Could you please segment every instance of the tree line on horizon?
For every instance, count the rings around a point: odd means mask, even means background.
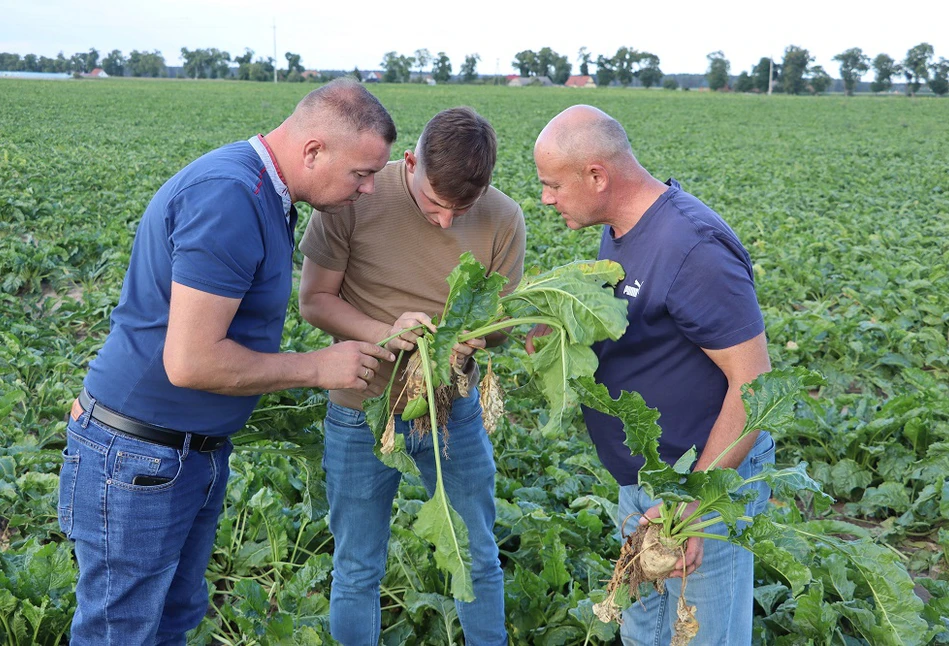
[[[781,92],[788,94],[824,93],[834,81],[821,65],[812,65],[814,58],[807,49],[791,44],[785,50],[783,59],[780,63],[763,56],[749,71],[742,71],[732,85],[729,78],[730,63],[721,50],[707,55],[709,63],[706,74],[710,89],[714,91],[731,90],[738,92]],[[944,56],[936,60],[933,46],[924,42],[909,49],[904,59],[898,62],[884,52],[871,59],[858,47],[850,48],[832,57],[840,64],[840,73],[846,95],[853,95],[860,79],[873,68],[875,78],[870,84],[870,91],[876,93],[889,91],[893,86],[893,79],[901,75],[906,79],[906,94],[916,95],[924,84],[936,95],[943,96],[949,93],[949,61]]]
[[[763,92],[770,91],[789,94],[824,93],[834,80],[805,48],[789,44],[780,62],[764,56],[748,71],[743,71],[736,77],[730,76],[731,64],[722,51],[710,52],[705,77],[712,91]],[[949,93],[949,61],[944,56],[936,60],[933,46],[925,42],[910,48],[901,62],[882,52],[872,59],[858,47],[850,48],[832,58],[840,64],[840,75],[846,95],[852,95],[860,79],[872,69],[875,75],[869,90],[876,93],[892,90],[894,78],[905,77],[907,94],[914,95],[925,85],[935,94],[941,96]],[[286,68],[277,69],[274,57],[256,57],[252,49],[246,48],[243,55],[232,57],[229,52],[212,48],[190,50],[182,47],[183,76],[196,79],[234,78],[247,81],[325,82],[343,72],[318,72],[307,74],[299,54],[285,52]],[[100,59],[99,51],[91,47],[88,52],[78,52],[68,58],[61,52],[54,58],[32,54],[0,53],[0,70],[84,74],[101,67],[109,76],[158,77],[169,75],[162,52],[133,50],[127,57],[117,48]],[[451,60],[443,51],[434,55],[422,47],[409,56],[394,51],[386,52],[380,62],[383,72],[381,81],[391,83],[423,82],[427,72],[434,83],[475,83],[485,81],[477,71],[480,54],[467,54],[458,74],[454,76]],[[665,75],[660,68],[660,59],[657,55],[622,45],[612,56],[598,55],[595,60],[588,47],[581,47],[576,58],[580,75],[589,76],[591,64],[597,68],[593,75],[598,86],[639,84],[647,88],[659,85]],[[564,84],[572,74],[573,65],[567,57],[546,46],[537,51],[523,50],[517,53],[511,63],[521,77],[549,78],[554,84]],[[671,76],[661,83],[667,89],[678,89],[678,81]],[[349,74],[363,81],[363,73],[355,67]]]

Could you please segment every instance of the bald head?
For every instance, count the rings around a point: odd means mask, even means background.
[[[551,120],[540,134],[535,145],[535,153],[540,152],[557,155],[580,167],[593,163],[607,164],[613,166],[636,162],[625,130],[619,122],[601,110],[588,105],[577,105],[566,109]]]
[[[395,141],[397,134],[392,118],[379,101],[358,82],[350,78],[339,78],[309,93],[301,100],[288,120],[288,124],[298,134],[309,134],[315,130],[324,132],[328,131],[349,134],[361,134],[369,132],[377,135],[390,145]]]

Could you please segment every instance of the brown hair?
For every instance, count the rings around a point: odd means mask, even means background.
[[[336,119],[358,133],[370,131],[378,135],[391,145],[395,141],[397,134],[395,125],[391,117],[379,100],[354,79],[345,77],[336,79],[309,93],[300,101],[295,112],[307,117],[307,121],[318,120],[319,113],[327,111]]]
[[[416,152],[419,163],[437,196],[457,206],[470,204],[482,195],[490,183],[497,156],[497,140],[495,132],[490,123],[469,107],[458,107],[445,110],[435,115],[424,128],[419,140]]]

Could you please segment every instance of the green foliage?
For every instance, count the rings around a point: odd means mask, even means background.
[[[803,94],[806,88],[805,75],[810,64],[814,60],[808,50],[791,44],[785,49],[783,61],[781,67],[781,81],[785,94]]]
[[[843,52],[834,56],[833,60],[840,62],[840,71],[847,95],[853,95],[856,84],[865,73],[869,71],[870,67],[870,59],[863,52],[860,48],[850,48]]]
[[[815,511],[809,492],[794,505],[779,502],[776,519],[785,524],[853,518],[836,536],[866,539],[904,551],[920,585],[932,594],[919,614],[941,632],[930,643],[949,644],[946,578],[949,512],[945,475],[949,470],[949,294],[948,290],[949,188],[945,180],[945,104],[937,99],[909,104],[900,97],[801,97],[641,92],[602,87],[588,100],[617,118],[629,131],[639,159],[659,177],[674,176],[724,216],[751,252],[774,366],[812,368],[827,377],[777,437],[779,470],[807,461],[808,471],[837,502],[831,509]],[[69,551],[57,526],[55,481],[65,440],[63,417],[109,327],[138,220],[155,190],[182,166],[211,148],[270,129],[288,115],[307,88],[292,84],[160,83],[130,79],[113,83],[42,83],[3,78],[4,101],[0,103],[0,421],[0,558],[9,559],[40,546]],[[507,414],[495,435],[498,512],[496,530],[504,571],[508,627],[515,644],[613,642],[615,627],[589,622],[588,601],[609,574],[615,544],[616,487],[578,426],[548,439],[539,433],[548,415],[538,400],[524,350],[512,343],[493,360],[507,391]],[[327,643],[328,578],[298,572],[327,572],[333,543],[327,527],[320,464],[325,395],[301,391],[264,397],[231,462],[232,476],[209,573],[211,612],[192,637],[193,644],[264,642],[270,618],[282,626],[290,614],[299,643]],[[413,146],[428,116],[448,105],[471,105],[496,126],[500,143],[494,184],[522,205],[528,226],[527,263],[553,266],[596,255],[600,231],[568,231],[558,216],[541,206],[531,153],[534,138],[547,121],[577,98],[543,89],[446,85],[429,88],[382,84],[373,88],[399,124],[397,152]],[[884,644],[856,626],[882,626],[871,589],[842,574],[836,558],[795,551],[796,540],[776,538],[789,556],[784,566],[758,564],[755,636],[760,643]],[[450,581],[436,565],[431,547],[411,530],[427,494],[417,475],[407,474],[396,498],[383,600],[384,644],[442,644],[461,635],[450,604]],[[330,339],[299,320],[293,296],[282,349],[302,351],[322,346]],[[240,628],[236,618],[253,614],[252,589],[235,589],[241,579],[260,585],[270,606]],[[788,580],[801,580],[801,566],[821,579],[799,603]],[[49,600],[39,643],[66,643],[50,620]],[[546,557],[555,542],[562,544],[567,582]],[[67,617],[74,602],[65,594],[58,598]],[[904,607],[916,612],[911,596],[903,596]],[[813,622],[833,628],[818,635]]]
[[[728,84],[728,75],[730,67],[730,62],[725,58],[724,53],[720,51],[716,51],[707,55],[709,65],[706,74],[710,90],[715,91],[727,88]]]

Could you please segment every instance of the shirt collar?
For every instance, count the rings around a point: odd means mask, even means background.
[[[292,205],[292,201],[290,195],[289,189],[285,181],[269,146],[262,135],[258,134],[248,140],[263,162],[269,177],[277,193],[281,199],[285,214],[289,215]]]

